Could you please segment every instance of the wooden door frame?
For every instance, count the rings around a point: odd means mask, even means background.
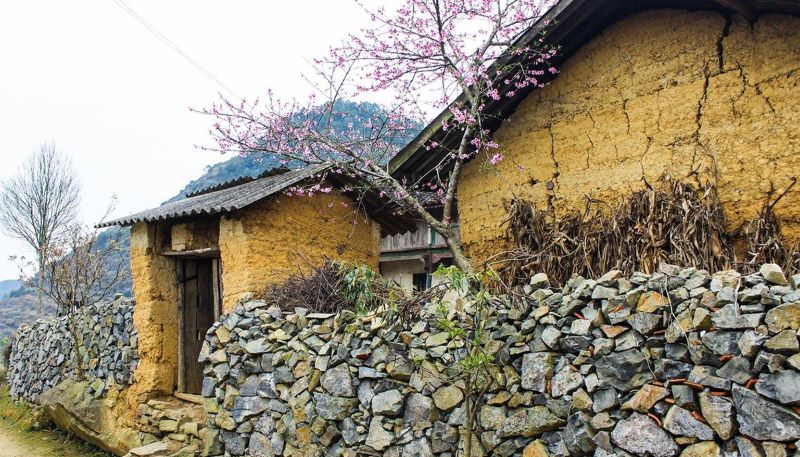
[[[173,255],[176,259],[176,280],[178,292],[178,297],[177,310],[178,315],[177,362],[177,382],[176,393],[186,393],[185,385],[186,381],[184,346],[184,303],[185,281],[185,260],[199,260],[208,257],[191,256],[193,255],[179,256]],[[213,318],[214,322],[218,321],[221,315],[221,298],[222,294],[221,275],[221,260],[218,258],[211,258],[212,277],[213,305]]]

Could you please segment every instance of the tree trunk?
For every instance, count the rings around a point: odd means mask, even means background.
[[[472,396],[472,380],[468,375],[467,379],[465,400],[466,410],[466,425],[464,451],[464,457],[472,457],[472,442],[474,430],[475,415],[474,406],[470,401]]]
[[[75,319],[75,309],[73,305],[71,310],[67,309],[70,332],[72,336],[74,347],[73,349],[75,354],[73,363],[75,367],[77,379],[81,382],[85,380],[82,364],[82,358],[80,352],[80,348],[82,344]]]
[[[467,257],[464,252],[460,239],[460,235],[456,232],[452,225],[450,225],[452,233],[448,234],[442,233],[443,236],[453,256],[454,264],[465,273],[471,275],[475,274],[474,268],[471,261]]]
[[[39,283],[37,289],[37,314],[39,319],[44,319],[43,302],[43,295],[42,288],[44,285],[44,270],[41,261],[39,265],[39,270],[38,279]]]

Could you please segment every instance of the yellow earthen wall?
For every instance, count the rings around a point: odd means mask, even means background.
[[[585,195],[611,202],[643,186],[643,178],[654,184],[664,172],[683,180],[712,178],[715,159],[718,167],[718,188],[731,229],[757,215],[771,187],[786,189],[790,177],[800,175],[800,18],[776,15],[761,16],[752,26],[740,17],[727,18],[720,13],[659,10],[636,14],[615,23],[581,49],[562,66],[556,81],[525,99],[515,114],[505,121],[495,135],[506,158],[495,170],[476,160],[468,164],[458,190],[462,237],[469,256],[480,261],[504,247],[502,223],[505,217],[504,202],[514,196],[530,200],[545,209],[550,199],[557,214],[583,209]],[[796,239],[800,234],[800,186],[795,187],[775,209],[782,220],[785,238]],[[699,177],[689,177],[697,170]]]
[[[301,271],[306,272],[322,263],[324,258],[353,261],[365,264],[378,270],[380,229],[376,223],[366,218],[362,210],[356,218],[353,200],[345,196],[330,194],[318,194],[312,197],[296,196],[283,196],[275,200],[266,200],[234,213],[226,215],[220,221],[219,241],[222,264],[223,311],[232,310],[241,294],[247,292],[262,293],[268,284],[280,282],[288,277]]]
[[[176,251],[188,251],[209,248],[214,248],[218,247],[218,242],[219,224],[218,220],[203,220],[201,221],[189,222],[176,224],[171,227],[171,250]]]
[[[159,393],[170,394],[174,391],[177,362],[178,303],[175,269],[175,260],[158,254],[163,247],[166,228],[138,222],[131,230],[131,268],[133,284],[133,291],[136,302],[133,318],[139,337],[138,348],[140,361],[135,373],[136,382],[131,388],[132,392],[131,401],[142,401],[141,396],[147,396]]]

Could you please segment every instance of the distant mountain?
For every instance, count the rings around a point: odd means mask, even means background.
[[[38,311],[38,295],[35,289],[24,287],[20,281],[11,280],[7,281],[0,281],[0,332],[0,338],[11,336],[21,324],[32,324],[39,318]],[[129,259],[130,241],[130,230],[126,227],[112,227],[101,232],[98,236],[97,247],[102,248],[113,242],[119,243],[119,251],[115,258],[109,260],[109,265],[117,266],[119,261],[123,261],[123,270],[127,273],[125,280],[121,282],[110,292],[110,297],[119,292],[126,296],[132,296]],[[50,318],[56,315],[56,305],[44,296],[43,301],[44,318]],[[6,285],[10,290],[2,289]]]
[[[0,299],[4,298],[12,291],[16,290],[20,288],[22,284],[19,280],[14,279],[10,280],[4,280],[0,281]]]
[[[219,184],[234,180],[246,176],[253,177],[257,176],[267,170],[281,166],[277,158],[272,157],[249,155],[247,156],[234,156],[225,161],[207,167],[203,175],[196,179],[191,181],[176,195],[164,202],[168,203],[182,199],[188,194]]]
[[[253,154],[244,156],[235,156],[224,161],[208,167],[203,175],[187,184],[179,193],[164,203],[168,203],[182,199],[188,194],[216,185],[244,177],[255,177],[268,170],[281,166],[280,158],[263,154]],[[364,125],[366,120],[381,117],[383,108],[378,104],[366,102],[337,101],[334,110],[336,114],[331,122],[332,128],[337,131],[345,131],[351,123],[356,129]],[[392,143],[399,148],[411,141],[421,129],[423,125],[419,124],[416,130],[408,131],[394,139]],[[288,163],[287,167],[292,168],[300,167],[301,163]],[[297,116],[301,118],[306,114],[301,113]]]
[[[164,203],[177,201],[194,192],[246,176],[255,177],[268,170],[282,166],[278,158],[260,154],[243,156],[235,156],[214,165],[207,167],[203,175],[190,182],[176,195]],[[0,281],[0,338],[13,334],[22,323],[32,324],[37,319],[37,296],[34,290],[21,287],[21,283],[12,281]],[[334,129],[344,130],[350,123],[357,128],[362,122],[379,114],[382,109],[380,105],[364,102],[338,101],[335,110],[338,115],[332,121]],[[128,296],[132,296],[129,259],[130,231],[128,227],[112,227],[100,233],[98,243],[100,247],[114,239],[120,244],[121,254],[125,256],[125,267],[128,272],[127,279],[113,291]],[[417,131],[409,131],[406,136],[394,139],[398,148],[403,146],[416,135]],[[55,315],[55,305],[49,302],[45,305],[47,317]],[[287,165],[292,168],[300,165],[291,163]],[[418,131],[422,128],[420,123]]]

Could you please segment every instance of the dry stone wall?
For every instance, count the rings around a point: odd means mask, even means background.
[[[76,315],[77,328],[82,340],[81,355],[85,378],[89,383],[90,392],[96,397],[102,397],[112,385],[125,386],[134,383],[133,374],[138,364],[138,335],[133,323],[134,300],[119,298],[112,302],[100,303],[79,309]],[[75,378],[73,337],[69,329],[69,320],[65,316],[49,321],[38,320],[33,326],[22,325],[14,338],[8,373],[10,392],[13,397],[35,402],[37,397],[68,378]]]
[[[563,289],[552,289],[545,274],[532,277],[522,307],[496,305],[489,314],[487,351],[495,355],[494,383],[480,400],[473,455],[512,456],[765,456],[793,455],[800,435],[800,358],[797,333],[800,326],[800,293],[795,286],[800,277],[789,278],[775,265],[764,265],[759,273],[743,277],[733,270],[715,273],[663,264],[655,274],[637,273],[627,278],[614,270],[595,280],[574,277]],[[314,314],[300,308],[288,314],[264,302],[252,301],[240,304],[211,328],[201,357],[207,364],[203,393],[210,423],[206,452],[219,456],[454,456],[462,454],[465,425],[465,385],[444,383],[444,368],[465,355],[464,345],[439,328],[434,314],[403,324],[390,310],[366,316]]]

